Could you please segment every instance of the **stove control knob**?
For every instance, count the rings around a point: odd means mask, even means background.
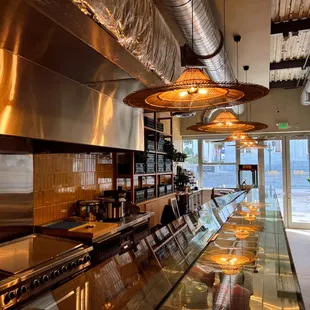
[[[71,270],[76,268],[77,266],[76,262],[72,261],[74,262],[71,262],[68,266],[69,269]]]
[[[26,293],[28,290],[29,289],[25,286],[20,287],[17,291],[17,296],[21,296],[21,295]]]
[[[6,304],[8,303],[16,297],[15,293],[12,291],[8,292],[5,296],[4,301]]]
[[[41,283],[43,284],[49,281],[50,280],[49,276],[45,275],[43,275],[41,279]]]
[[[83,264],[83,259],[81,258],[80,257],[77,261],[77,265],[79,266]]]
[[[86,255],[85,257],[84,255],[84,263],[86,263],[90,261],[91,260],[91,256],[90,255]]]
[[[54,278],[58,277],[60,274],[58,270],[54,270],[53,272],[52,270],[51,276]]]
[[[67,267],[66,266],[62,266],[60,269],[60,272],[63,273],[67,272]]]
[[[37,279],[33,280],[33,281],[31,285],[33,288],[38,288],[36,287],[40,286],[40,281]]]

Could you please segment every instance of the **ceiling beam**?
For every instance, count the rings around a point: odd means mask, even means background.
[[[291,60],[283,61],[276,63],[271,63],[270,66],[270,70],[276,70],[294,68],[300,68],[304,67],[305,68],[310,66],[310,60],[309,58],[306,63],[306,60],[307,59],[294,59],[296,60]]]
[[[297,32],[300,30],[309,30],[310,28],[310,18],[306,18],[306,19],[297,20],[278,23],[271,23],[271,35],[282,34],[287,34],[290,32]]]
[[[294,80],[284,81],[270,82],[270,89],[273,88],[296,88],[297,86],[302,87],[305,81],[302,79],[301,79],[298,84],[298,80],[296,79],[292,79]]]

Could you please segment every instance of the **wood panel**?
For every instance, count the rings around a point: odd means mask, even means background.
[[[152,227],[160,223],[162,212],[164,208],[165,205],[170,204],[170,200],[171,198],[175,198],[176,196],[175,194],[171,194],[166,196],[155,199],[148,202],[147,201],[143,203],[139,204],[140,210],[142,211],[155,212],[154,216],[150,218],[150,226]]]

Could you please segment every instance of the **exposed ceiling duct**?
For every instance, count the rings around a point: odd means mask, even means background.
[[[205,68],[209,77],[216,82],[229,81],[236,81],[236,79],[224,47],[224,40],[223,35],[216,24],[214,16],[208,0],[176,0],[162,0],[170,15],[177,23],[188,45],[192,47],[193,51],[201,62],[206,66]],[[244,105],[240,105],[232,108],[235,114],[242,114],[244,110]],[[204,118],[210,120],[210,119],[215,111],[207,112]]]
[[[70,0],[75,4],[86,14],[88,15],[101,26],[108,30],[117,40],[123,46],[133,55],[138,58],[143,65],[158,74],[165,83],[169,83],[177,79],[181,72],[181,59],[179,46],[174,36],[155,5],[151,0],[141,0],[137,1],[127,0]]]
[[[170,15],[177,23],[186,41],[201,62],[206,66],[206,70],[209,77],[216,82],[231,81],[236,81],[236,79],[224,47],[224,40],[223,35],[216,24],[214,16],[208,0],[162,0]]]

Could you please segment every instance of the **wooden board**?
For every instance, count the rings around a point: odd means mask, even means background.
[[[107,223],[96,222],[92,223],[88,223],[82,226],[77,227],[69,230],[70,233],[74,234],[78,237],[90,239],[96,238],[100,236],[108,233],[118,228],[118,224],[114,223]]]
[[[68,229],[49,229],[47,225],[47,227],[42,227],[42,233],[45,234],[55,236],[68,238],[82,240],[80,239],[89,240],[104,235],[118,228],[118,224],[116,223],[107,223],[95,222],[89,223],[85,222],[85,224],[79,226],[74,228]],[[90,225],[94,225],[94,227],[89,227]]]

